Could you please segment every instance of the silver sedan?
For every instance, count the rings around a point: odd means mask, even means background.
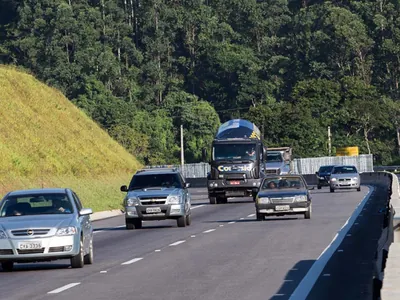
[[[12,271],[15,262],[20,263],[69,259],[72,268],[80,268],[87,264],[93,264],[93,229],[90,219],[91,209],[82,207],[79,197],[70,189],[63,189],[38,189],[14,191],[7,194],[0,202],[0,261],[4,271]]]
[[[356,167],[352,166],[345,165],[343,166],[336,166],[332,169],[330,179],[330,192],[333,192],[338,189],[357,189],[357,191],[361,191],[360,182],[360,177]]]

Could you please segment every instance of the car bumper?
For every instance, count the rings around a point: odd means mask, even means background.
[[[79,253],[80,243],[80,236],[76,234],[69,236],[57,236],[38,238],[18,238],[0,239],[0,261],[28,262],[43,261],[47,261],[65,258],[70,258],[77,255]],[[40,243],[41,247],[38,249],[27,249],[21,250],[21,243]]]
[[[125,217],[128,219],[156,220],[172,219],[180,217],[186,214],[185,204],[172,204],[170,205],[150,205],[142,206],[144,205],[129,207],[125,207]],[[154,212],[150,212],[149,210],[150,209]]]
[[[249,196],[257,193],[262,179],[248,179],[244,180],[237,180],[241,183],[233,185],[226,180],[208,180],[208,194],[211,196],[239,197]]]
[[[359,188],[360,186],[360,182],[358,181],[350,181],[342,182],[338,181],[332,182],[331,180],[330,185],[330,187],[333,189],[350,189]]]
[[[285,214],[301,214],[307,211],[308,211],[311,202],[309,201],[305,202],[288,203],[270,204],[256,204],[256,212],[260,214],[268,215]]]

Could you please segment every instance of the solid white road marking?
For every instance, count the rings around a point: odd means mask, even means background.
[[[178,241],[169,245],[170,246],[176,246],[185,242],[185,240],[180,240],[182,241]]]
[[[357,206],[352,214],[345,223],[342,227],[340,231],[335,236],[331,242],[323,251],[314,263],[290,297],[289,300],[300,299],[306,299],[312,288],[322,272],[327,263],[336,251],[339,246],[348,232],[351,228],[355,221],[358,216],[370,197],[375,188],[369,185],[369,191]]]
[[[210,229],[203,232],[204,233],[209,233],[214,231],[217,229]]]
[[[134,263],[143,259],[144,258],[137,258],[130,260],[123,263],[120,265],[126,265]]]
[[[256,214],[251,214],[246,217],[254,217],[255,215]]]
[[[79,285],[81,283],[79,282],[77,283],[71,283],[57,289],[53,290],[47,293],[50,294],[56,294],[64,291],[75,286]]]

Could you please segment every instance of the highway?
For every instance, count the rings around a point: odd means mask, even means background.
[[[222,300],[227,299],[288,299],[296,289],[299,295],[307,289],[311,290],[309,299],[370,299],[369,277],[379,225],[371,221],[378,220],[381,203],[378,199],[381,191],[363,186],[361,192],[349,191],[330,193],[327,188],[312,191],[313,215],[311,220],[305,220],[303,216],[269,218],[263,222],[256,222],[254,204],[250,198],[238,199],[222,205],[208,205],[205,189],[192,188],[192,226],[178,229],[174,220],[143,222],[143,229],[129,231],[125,229],[123,216],[94,222],[95,234],[94,238],[95,262],[80,269],[69,269],[69,261],[63,260],[50,263],[17,264],[13,273],[0,272],[0,299],[89,299],[137,299],[144,300],[163,299],[167,300],[208,299]],[[349,229],[339,246],[320,271],[310,268],[324,250],[328,254],[330,243],[360,203],[360,214],[352,225],[349,219]],[[349,291],[351,298],[336,298],[344,285]],[[360,280],[358,272],[364,275]],[[302,280],[308,272],[307,280]],[[367,267],[356,268],[363,265]]]

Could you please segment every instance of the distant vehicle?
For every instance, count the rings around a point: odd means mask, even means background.
[[[302,175],[267,175],[263,180],[256,199],[256,218],[260,221],[264,220],[265,216],[277,215],[277,216],[297,214],[302,214],[307,219],[311,218],[312,211],[311,196],[309,190],[314,188],[308,188],[305,180]]]
[[[276,148],[267,148],[267,156],[265,166],[265,174],[275,174],[279,175],[290,174],[293,172],[292,167],[292,147],[278,147]]]
[[[256,125],[244,119],[234,119],[224,123],[220,126],[212,143],[211,152],[211,170],[207,177],[207,183],[209,200],[210,204],[215,204],[226,203],[230,197],[245,197],[252,196],[254,201],[264,174],[263,169],[267,153],[262,143],[260,131]]]
[[[357,189],[357,191],[361,191],[360,182],[360,176],[358,171],[355,166],[348,166],[335,166],[332,170],[330,178],[330,192],[334,192],[337,189]]]
[[[81,268],[86,264],[93,264],[93,230],[89,215],[93,213],[90,208],[83,208],[79,197],[71,189],[33,189],[14,191],[6,194],[0,204],[0,260],[3,270],[12,271],[15,262],[20,263],[46,261],[62,259],[70,259],[71,268]]]
[[[188,189],[190,184],[186,183],[180,172],[175,168],[152,168],[138,171],[132,178],[129,187],[125,185],[121,187],[121,191],[128,193],[124,199],[126,229],[138,229],[142,228],[142,220],[155,220],[176,219],[178,228],[191,225],[191,198]]]
[[[322,186],[329,186],[330,184],[330,178],[332,170],[334,166],[335,165],[324,165],[326,166],[321,166],[317,172],[316,173],[318,183],[317,184],[317,188],[320,189],[321,189]]]

